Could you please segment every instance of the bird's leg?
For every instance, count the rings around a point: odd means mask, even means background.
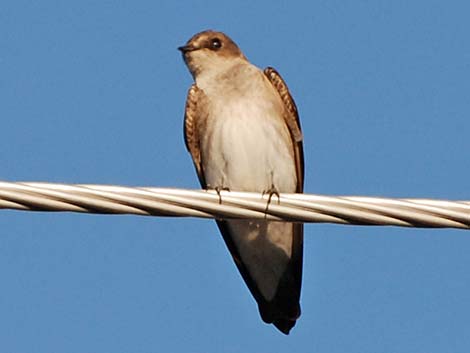
[[[278,191],[274,185],[272,184],[270,188],[267,190],[263,191],[262,196],[266,195],[264,194],[269,194],[268,199],[265,210],[265,218],[266,218],[269,205],[274,194],[275,195],[276,195],[278,199],[278,204],[280,204],[280,195]]]
[[[227,187],[219,186],[212,187],[212,186],[208,184],[206,188],[206,190],[215,190],[218,196],[219,200],[219,204],[223,204],[222,203],[221,191],[229,191],[231,190]]]
[[[218,186],[214,188],[217,193],[219,198],[219,204],[223,204],[222,203],[221,191],[229,191],[231,190],[227,187],[222,187]]]

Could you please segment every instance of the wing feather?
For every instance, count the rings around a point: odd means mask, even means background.
[[[300,124],[300,121],[296,105],[292,97],[286,84],[278,72],[273,67],[267,67],[264,71],[264,73],[273,86],[277,91],[285,107],[284,119],[288,127],[294,144],[295,159],[298,181],[296,191],[300,193],[303,192],[304,173],[304,168],[303,145],[302,146],[303,137]]]
[[[284,114],[284,118],[292,139],[294,150],[297,180],[297,185],[296,192],[303,193],[304,175],[303,136],[301,130],[300,121],[296,105],[292,97],[286,84],[280,75],[274,68],[269,67],[264,70],[265,75],[279,94],[285,109]],[[288,307],[292,305],[292,301],[299,302],[301,288],[303,260],[303,223],[297,223],[293,225],[292,253],[290,262],[285,273],[289,273],[293,278],[285,283],[281,282],[278,290],[279,300],[278,305]],[[291,328],[295,325],[295,321],[300,315],[300,306],[298,306],[297,315],[290,318],[277,319],[273,322],[279,330],[287,334]]]
[[[201,185],[205,188],[206,184],[202,167],[202,162],[199,137],[198,123],[201,119],[201,109],[198,109],[198,101],[200,105],[201,99],[204,95],[203,91],[198,88],[194,83],[188,91],[185,109],[184,128],[185,145],[192,157],[195,168]]]

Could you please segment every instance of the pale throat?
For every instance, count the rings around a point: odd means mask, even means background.
[[[218,86],[222,85],[226,87],[238,85],[240,83],[242,84],[250,81],[250,77],[257,68],[252,65],[243,58],[237,57],[230,58],[211,55],[202,55],[195,60],[194,61],[194,72],[196,73],[194,77],[197,86],[208,94],[214,89],[218,89]]]

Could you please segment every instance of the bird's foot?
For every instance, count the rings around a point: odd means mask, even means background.
[[[207,190],[211,189],[215,190],[218,196],[219,200],[219,204],[223,204],[222,203],[221,191],[229,191],[231,190],[227,187],[215,186],[217,187],[211,188],[208,184]]]
[[[265,210],[265,217],[266,219],[268,209],[273,195],[276,195],[278,200],[278,202],[276,203],[280,204],[280,196],[279,192],[273,184],[268,190],[263,191],[262,196],[264,197],[265,194],[269,194],[268,199]]]

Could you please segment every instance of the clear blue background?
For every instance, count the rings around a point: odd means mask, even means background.
[[[276,67],[288,83],[298,105],[305,137],[306,192],[333,195],[359,195],[470,200],[470,4],[465,1],[235,1],[231,2],[135,1],[2,1],[0,13],[0,180],[198,188],[197,178],[183,142],[182,124],[185,95],[192,80],[176,49],[195,33],[208,28],[223,30],[234,39],[255,65]],[[254,302],[226,250],[213,221],[206,220],[5,211],[0,211],[0,351],[9,353],[24,352],[374,352],[470,352],[470,231],[309,224],[306,228],[302,316],[288,338],[261,321]]]

